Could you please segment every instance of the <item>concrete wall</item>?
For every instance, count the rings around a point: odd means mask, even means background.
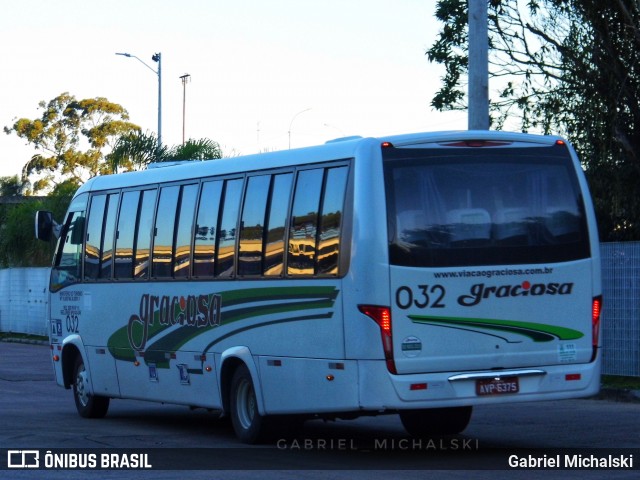
[[[49,268],[11,268],[0,270],[0,332],[13,332],[40,335],[47,335],[48,331],[45,321],[48,304],[47,294],[49,278]]]

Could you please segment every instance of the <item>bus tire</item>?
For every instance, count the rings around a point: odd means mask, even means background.
[[[88,373],[81,355],[77,355],[74,366],[73,384],[72,385],[75,403],[78,413],[85,418],[101,418],[105,416],[108,410],[110,398],[106,397],[91,395],[90,393]]]
[[[409,434],[414,437],[423,437],[435,435],[448,435],[461,433],[468,425],[471,418],[472,410],[471,406],[453,407],[400,411],[400,418],[404,427]]]
[[[243,443],[252,444],[259,443],[266,440],[269,433],[269,418],[260,414],[258,410],[257,400],[251,375],[246,365],[241,364],[235,371],[231,381],[230,396],[230,415],[233,427],[237,436]]]

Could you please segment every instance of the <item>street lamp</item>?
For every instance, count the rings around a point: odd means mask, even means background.
[[[158,130],[157,134],[158,136],[158,140],[157,151],[159,152],[161,148],[162,142],[162,114],[161,116],[162,108],[162,96],[161,67],[161,53],[156,53],[152,56],[152,60],[158,64],[158,68],[157,71],[150,66],[142,60],[136,56],[129,53],[116,53],[116,55],[121,55],[130,58],[135,58],[153,72],[158,78]]]
[[[299,115],[308,111],[311,110],[311,107],[309,107],[295,114],[291,120],[289,127],[288,134],[289,145],[289,149],[291,149],[291,131],[292,125],[294,121]]]
[[[182,141],[183,146],[185,142],[185,123],[186,101],[186,84],[190,79],[191,76],[189,74],[185,74],[179,77],[182,81],[183,89],[183,124]]]

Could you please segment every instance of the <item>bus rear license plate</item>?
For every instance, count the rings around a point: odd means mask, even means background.
[[[507,377],[503,378],[485,379],[476,381],[476,392],[477,396],[490,395],[514,394],[519,392],[519,382],[517,377]]]

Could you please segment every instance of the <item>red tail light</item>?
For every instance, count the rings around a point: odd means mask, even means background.
[[[393,374],[397,374],[393,353],[392,322],[390,308],[388,307],[365,305],[359,305],[358,307],[361,312],[376,322],[380,328],[381,337],[383,349],[388,371]]]
[[[593,298],[592,305],[592,342],[593,352],[591,361],[594,361],[596,359],[598,346],[599,342],[600,324],[601,311],[602,307],[602,296],[598,296]]]

